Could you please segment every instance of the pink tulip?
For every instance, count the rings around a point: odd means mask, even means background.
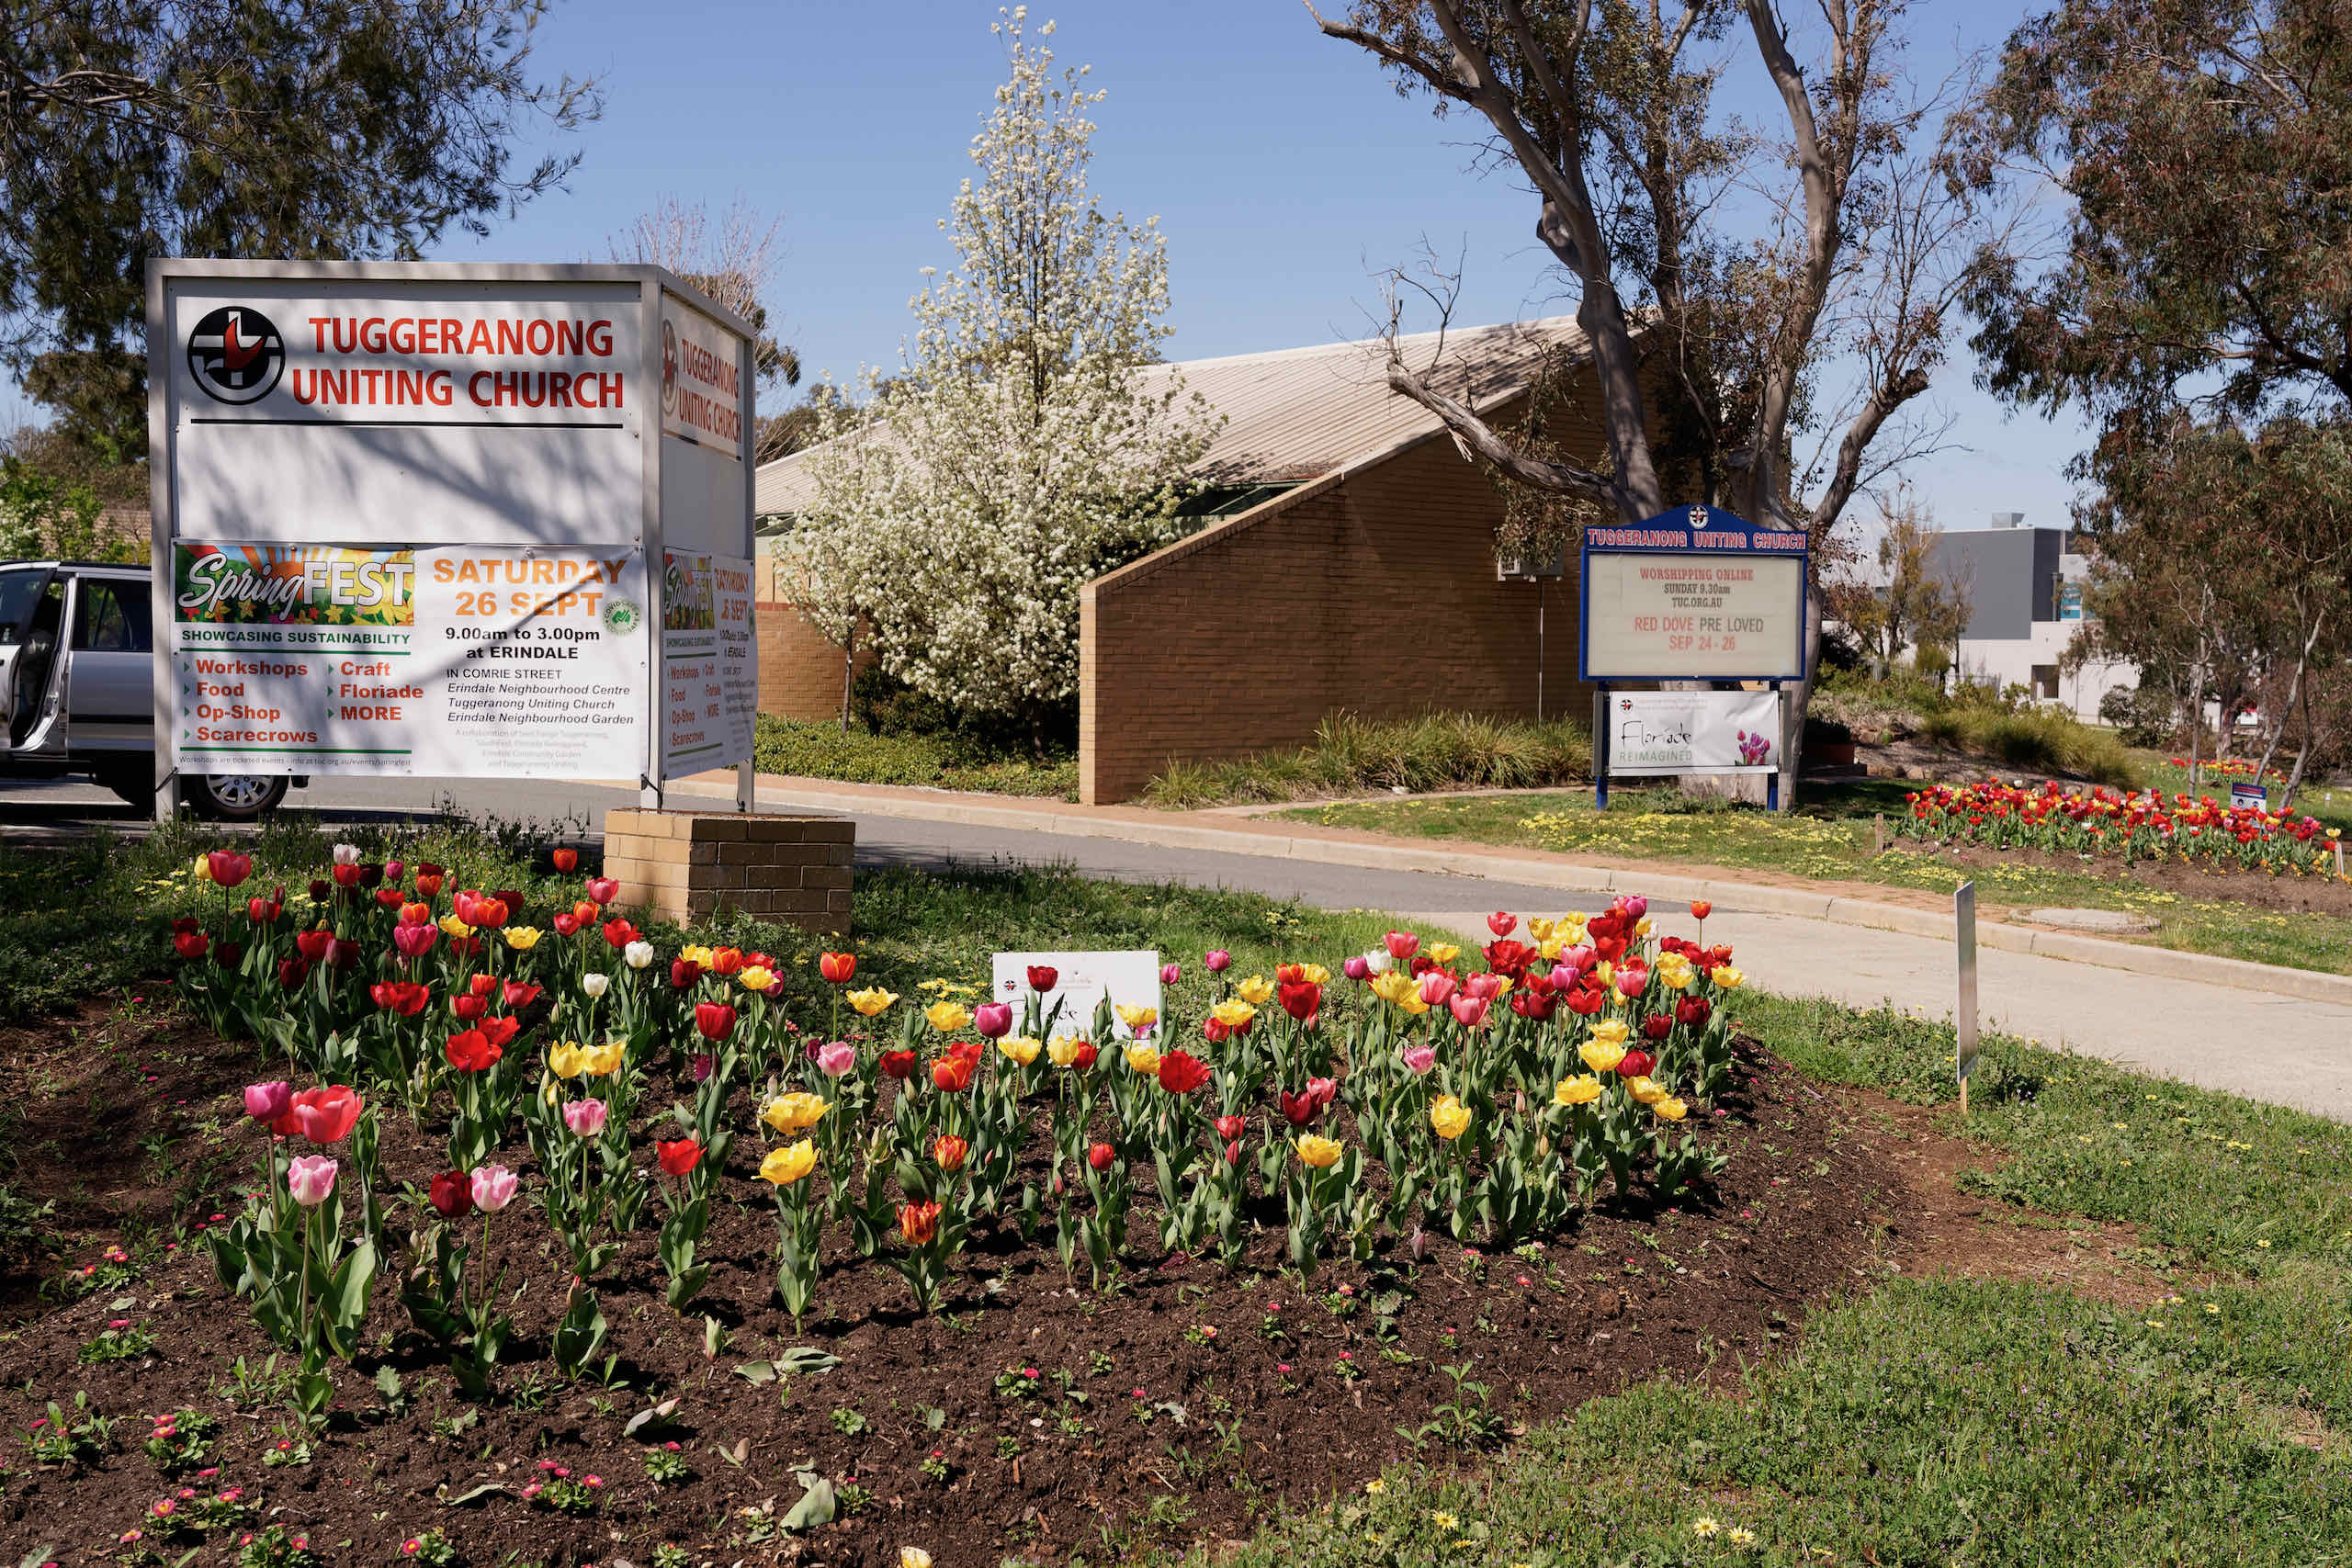
[[[616,879],[598,877],[585,879],[584,889],[589,898],[601,907],[610,905],[617,897],[620,890],[620,884]]]
[[[386,863],[383,869],[385,881],[389,885],[395,885],[400,882],[406,869],[405,864],[402,861],[395,859]]]
[[[1596,950],[1589,945],[1579,945],[1563,951],[1559,962],[1572,969],[1575,974],[1580,975],[1590,968],[1597,959]]]
[[[839,1077],[852,1070],[857,1062],[857,1047],[846,1042],[831,1042],[817,1047],[816,1057],[819,1067],[829,1077]]]
[[[1165,986],[1172,986],[1180,983],[1182,976],[1181,964],[1170,963],[1163,965],[1160,972],[1160,981]]]
[[[1306,1086],[1306,1093],[1317,1100],[1319,1105],[1328,1108],[1336,1098],[1337,1087],[1336,1079],[1331,1077],[1310,1077]]]
[[[1647,985],[1647,968],[1628,965],[1621,967],[1615,972],[1614,986],[1621,995],[1629,998],[1638,997]]]
[[[1419,950],[1419,938],[1413,933],[1392,930],[1385,933],[1385,942],[1386,949],[1393,959],[1400,963],[1409,962]]]
[[[1470,995],[1463,995],[1452,998],[1448,1005],[1457,1021],[1466,1028],[1479,1028],[1485,1023],[1490,1003],[1487,998]]]
[[[991,1039],[1001,1038],[1009,1033],[1012,1020],[1012,1012],[1009,1004],[992,1001],[980,1004],[974,1011],[973,1020],[974,1027],[982,1036]]]
[[[487,1165],[477,1168],[470,1177],[470,1191],[475,1207],[485,1213],[493,1213],[503,1209],[514,1199],[519,1184],[517,1177],[506,1168],[497,1165]]]
[[[1434,1007],[1445,1004],[1456,988],[1454,980],[1442,971],[1433,970],[1423,975],[1419,987],[1419,995],[1425,1005]]]
[[[422,957],[433,947],[440,933],[436,926],[427,923],[396,926],[393,932],[393,941],[396,950],[404,957],[412,959]]]
[[[1508,937],[1518,924],[1516,917],[1507,911],[1496,911],[1488,916],[1487,922],[1490,930],[1498,939]]]
[[[1223,950],[1211,950],[1204,954],[1204,964],[1213,974],[1221,973],[1230,965],[1232,961],[1229,952]]]
[[[1342,962],[1342,973],[1350,979],[1360,981],[1367,980],[1372,971],[1368,961],[1363,955],[1351,955]]]
[[[286,1114],[291,1104],[292,1092],[290,1083],[283,1080],[248,1085],[243,1091],[243,1104],[249,1116],[261,1122],[273,1122]]]
[[[1624,913],[1628,918],[1637,920],[1645,917],[1648,905],[1646,897],[1638,896],[1625,897],[1620,901]]]
[[[603,1100],[595,1099],[585,1099],[568,1102],[561,1111],[566,1125],[577,1135],[583,1137],[594,1137],[602,1132],[606,1122],[607,1108]]]
[[[1401,1059],[1410,1071],[1419,1076],[1423,1076],[1432,1070],[1436,1059],[1434,1049],[1426,1045],[1418,1045],[1407,1049],[1401,1053]]]
[[[295,1200],[305,1207],[315,1207],[328,1197],[334,1187],[338,1172],[338,1162],[333,1157],[322,1156],[297,1156],[291,1161],[288,1174],[288,1187]]]
[[[1505,987],[1505,976],[1491,973],[1483,973],[1468,976],[1462,988],[1467,995],[1489,1001],[1501,994]]]

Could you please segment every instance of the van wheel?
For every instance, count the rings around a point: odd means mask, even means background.
[[[288,793],[288,782],[284,775],[198,775],[183,780],[182,797],[199,816],[217,820],[250,821],[277,806]]]

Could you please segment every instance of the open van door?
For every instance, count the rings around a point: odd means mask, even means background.
[[[0,732],[5,734],[5,749],[17,757],[64,756],[67,728],[55,696],[65,633],[65,584],[52,566],[0,566]]]

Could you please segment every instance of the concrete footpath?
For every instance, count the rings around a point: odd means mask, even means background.
[[[1784,996],[1821,996],[1852,1006],[1887,1005],[1948,1018],[1956,995],[1951,920],[1947,911],[1815,892],[1482,847],[1476,852],[1230,817],[1107,807],[761,776],[762,808],[831,811],[861,818],[860,845],[895,846],[884,859],[931,864],[996,858],[1067,862],[1091,874],[1209,882],[1298,896],[1336,908],[1375,907],[1484,941],[1486,913],[1501,904],[1524,916],[1600,907],[1614,891],[1643,892],[1661,907],[1670,931],[1688,927],[1687,899],[1710,897],[1709,940],[1732,942],[1755,985]],[[2352,1121],[2352,980],[1988,921],[1980,926],[1980,1014],[1987,1027],[2199,1085]],[[723,786],[710,776],[673,787],[673,794],[718,797]]]

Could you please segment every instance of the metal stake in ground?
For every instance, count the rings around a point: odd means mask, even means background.
[[[1971,881],[1961,886],[1954,894],[1958,987],[1955,1018],[1957,1052],[1956,1060],[1961,1111],[1964,1120],[1969,1112],[1969,1081],[1979,1054],[1977,1021],[1977,962],[1974,883]]]

